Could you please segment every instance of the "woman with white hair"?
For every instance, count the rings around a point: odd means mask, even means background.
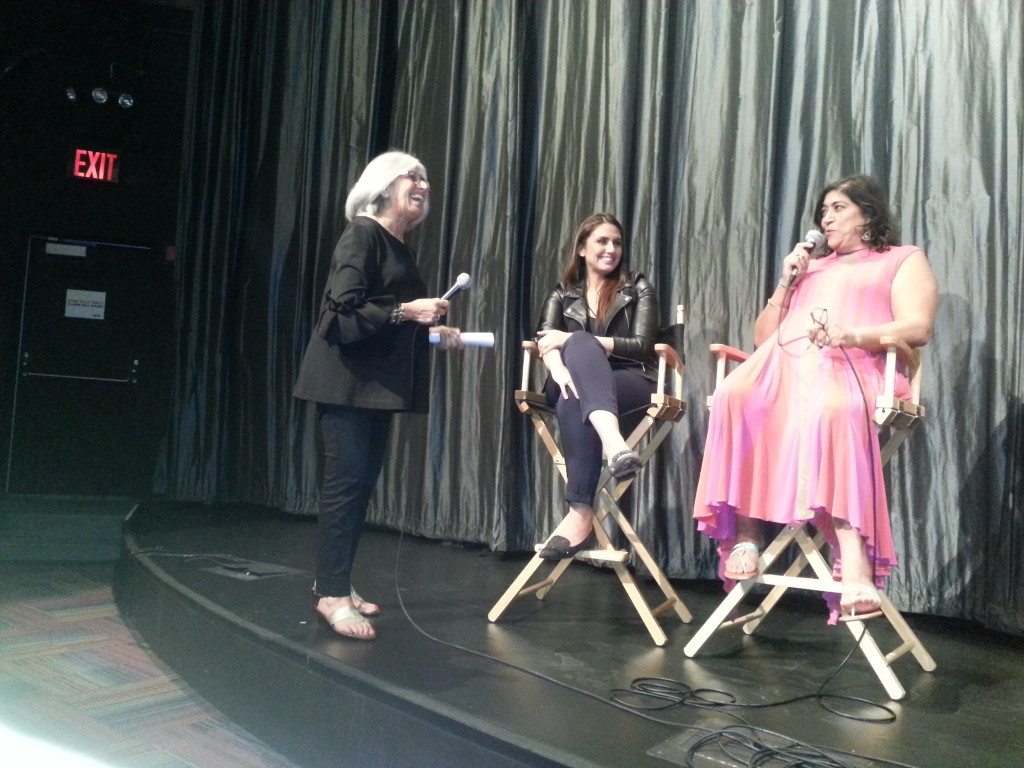
[[[349,224],[336,245],[315,328],[305,353],[293,393],[296,398],[316,403],[325,454],[319,506],[316,577],[313,587],[317,615],[339,635],[370,641],[377,635],[367,617],[379,615],[381,607],[360,597],[351,584],[351,572],[365,514],[383,464],[393,412],[426,412],[429,392],[428,333],[439,333],[443,349],[461,348],[458,329],[435,325],[448,311],[448,302],[440,298],[425,298],[428,290],[417,268],[413,251],[405,243],[406,234],[424,219],[429,209],[430,187],[423,165],[414,156],[393,150],[376,157],[368,164],[348,195],[345,211]]]

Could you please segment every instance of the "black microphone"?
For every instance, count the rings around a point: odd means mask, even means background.
[[[449,300],[466,290],[471,286],[471,276],[467,273],[460,273],[456,279],[455,283],[440,297],[444,300]]]
[[[804,235],[804,240],[813,244],[808,254],[812,254],[820,249],[826,243],[826,239],[823,233],[816,229],[811,229]],[[789,290],[795,280],[799,274],[798,268],[794,267],[785,285],[785,290]]]

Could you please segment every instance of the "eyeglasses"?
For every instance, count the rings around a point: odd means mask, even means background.
[[[429,188],[430,184],[425,175],[417,171],[410,171],[399,176],[399,178],[407,178],[417,185],[424,185]]]
[[[831,339],[828,328],[828,311],[824,308],[813,308],[810,313],[811,318],[813,323],[821,329],[824,333],[824,344],[831,344]],[[817,346],[821,347],[823,342],[818,342]]]

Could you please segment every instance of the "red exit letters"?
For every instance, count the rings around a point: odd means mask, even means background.
[[[75,177],[115,183],[118,181],[119,171],[118,154],[101,150],[97,151],[83,148],[77,148],[72,151],[71,175]]]

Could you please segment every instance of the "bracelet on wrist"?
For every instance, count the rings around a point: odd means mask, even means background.
[[[782,304],[774,302],[770,297],[767,301],[767,305],[777,308],[781,310],[782,308]]]
[[[393,324],[400,324],[406,320],[405,310],[403,305],[399,302],[392,311],[390,319]]]

